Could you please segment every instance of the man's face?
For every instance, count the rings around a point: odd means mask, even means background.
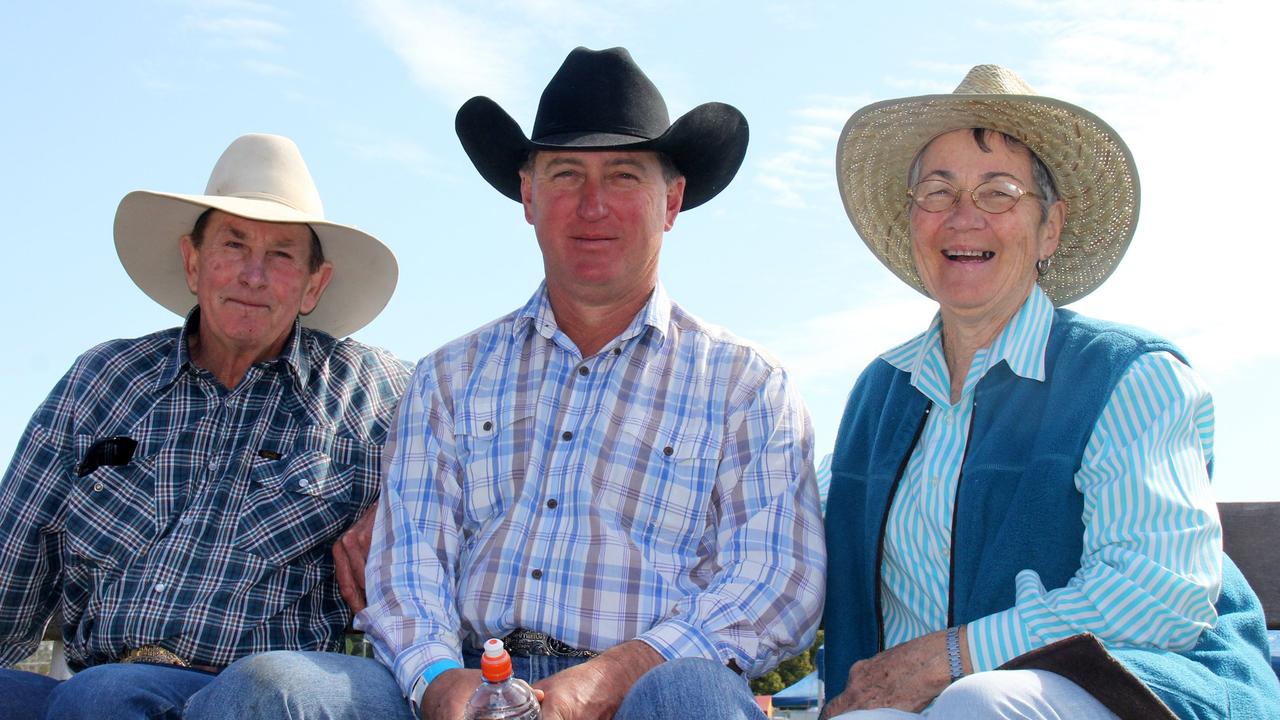
[[[553,298],[567,296],[579,302],[600,306],[624,302],[647,295],[656,284],[659,254],[664,232],[671,229],[681,206],[685,181],[682,176],[668,183],[654,151],[609,152],[603,151],[539,151],[529,172],[521,171],[521,192],[527,221],[533,225],[543,255],[545,275]]]
[[[200,308],[200,340],[202,348],[215,352],[226,351],[260,360],[278,355],[292,328],[295,318],[314,309],[331,276],[332,266],[326,262],[314,273],[310,272],[311,230],[304,224],[260,222],[214,210],[208,219],[200,246],[196,248],[190,235],[182,237],[182,249],[188,287],[197,297]]]

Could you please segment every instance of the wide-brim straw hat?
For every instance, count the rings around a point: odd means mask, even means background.
[[[973,68],[952,94],[924,95],[874,103],[859,110],[846,123],[837,147],[838,183],[846,211],[859,235],[879,260],[908,285],[927,295],[913,261],[909,225],[908,171],[920,150],[936,137],[952,130],[975,127],[995,129],[1026,144],[1045,164],[1068,207],[1057,250],[1039,283],[1056,306],[1067,304],[1092,292],[1116,269],[1134,234],[1139,214],[1140,186],[1134,158],[1119,134],[1096,115],[1073,104],[1036,94],[1016,73],[996,65],[980,65]]]
[[[332,278],[314,311],[302,317],[302,324],[341,338],[369,324],[387,304],[397,284],[398,264],[392,251],[375,237],[356,228],[326,220],[318,191],[298,148],[292,140],[278,135],[248,134],[235,139],[218,160],[210,176],[204,196],[140,190],[127,194],[118,206],[114,226],[115,243],[120,260],[133,281],[152,299],[178,315],[186,315],[198,301],[187,285],[180,247],[180,238],[190,233],[199,215],[211,208],[256,221],[307,224],[314,230],[333,269]]]
[[[531,136],[527,138],[516,121],[489,97],[472,97],[458,111],[454,125],[464,149],[481,175],[503,195],[521,202],[519,170],[532,150],[571,150],[660,151],[669,156],[686,180],[682,210],[696,208],[723,190],[735,176],[745,156],[749,133],[746,118],[732,105],[716,102],[701,104],[671,123],[663,96],[623,47],[597,51],[581,47],[572,51],[542,93]]]

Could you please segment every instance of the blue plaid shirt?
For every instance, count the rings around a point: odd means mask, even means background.
[[[762,351],[690,316],[668,299],[660,286],[628,328],[598,353],[585,359],[557,325],[543,287],[525,307],[427,356],[419,365],[400,408],[387,452],[389,464],[366,575],[370,607],[356,619],[368,631],[379,658],[392,667],[406,694],[427,665],[520,627],[547,633],[573,646],[598,651],[638,637],[668,659],[690,656],[733,662],[754,677],[811,643],[821,611],[825,555],[808,414],[782,368]]]
[[[184,326],[136,339],[108,341],[81,356],[32,417],[0,486],[0,663],[10,665],[31,654],[53,609],[61,609],[68,660],[73,668],[113,661],[129,648],[158,643],[191,662],[219,667],[249,653],[277,649],[336,649],[350,615],[332,577],[331,542],[373,501],[378,491],[381,446],[409,369],[389,353],[296,326],[280,358],[253,365],[236,388],[229,391],[188,357],[188,331],[196,326],[197,308]],[[138,442],[130,463],[101,467],[80,477],[77,469],[95,440],[124,435]]]

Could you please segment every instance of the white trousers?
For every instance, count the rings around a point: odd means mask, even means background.
[[[1116,716],[1078,685],[1057,674],[1040,670],[983,671],[963,678],[948,687],[920,714],[891,709],[857,710],[842,714],[831,720],[900,720],[923,717],[933,720],[984,720],[991,719],[1030,720],[1118,720]]]

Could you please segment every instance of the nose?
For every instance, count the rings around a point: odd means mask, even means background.
[[[979,229],[985,226],[988,218],[988,214],[976,206],[970,193],[966,191],[960,193],[958,203],[947,212],[946,227],[953,230],[960,230]]]
[[[579,201],[577,209],[578,216],[585,220],[598,220],[603,218],[609,213],[604,197],[604,192],[600,181],[595,179],[586,179],[579,188]]]
[[[265,287],[266,283],[265,262],[265,255],[257,253],[249,253],[244,259],[241,265],[239,275],[239,281],[244,285],[255,288]]]

